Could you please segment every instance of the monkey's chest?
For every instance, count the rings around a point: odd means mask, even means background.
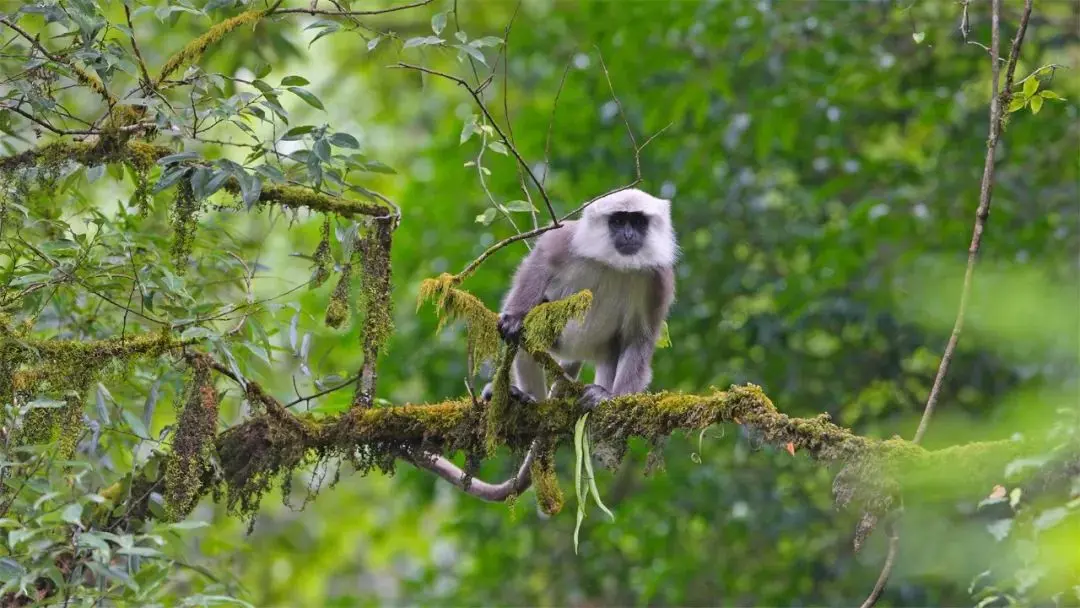
[[[593,294],[592,303],[584,319],[569,322],[553,348],[556,355],[565,358],[579,360],[595,360],[607,356],[612,346],[617,341],[641,335],[647,327],[652,277],[647,273],[624,272],[615,271],[596,264],[584,264],[570,268],[551,284],[545,295],[550,300],[561,299],[587,289]]]

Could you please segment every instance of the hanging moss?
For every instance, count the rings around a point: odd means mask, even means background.
[[[183,176],[177,185],[171,217],[174,236],[171,252],[173,259],[179,273],[183,274],[186,270],[188,258],[192,250],[201,204],[196,198],[188,175]]]
[[[564,505],[564,496],[559,485],[554,464],[554,449],[546,442],[543,447],[538,447],[536,456],[531,466],[531,472],[537,503],[542,512],[548,515],[554,515],[560,512]]]
[[[417,304],[417,310],[426,302],[432,301],[438,316],[437,330],[442,329],[446,322],[460,319],[466,323],[467,349],[474,368],[469,371],[474,375],[484,361],[494,360],[499,348],[499,337],[497,329],[497,315],[486,307],[480,300],[470,293],[456,288],[456,277],[445,272],[438,277],[424,280],[421,284]]]
[[[328,327],[337,328],[347,321],[350,315],[349,296],[351,285],[352,264],[350,260],[343,266],[338,283],[331,295],[327,307],[324,322]]]
[[[218,396],[211,381],[209,369],[201,358],[192,361],[192,376],[189,382],[185,402],[178,418],[178,423],[166,469],[164,494],[166,516],[169,521],[180,521],[194,509],[198,502],[203,480],[210,469],[210,461],[217,427],[218,407]]]
[[[583,320],[592,302],[592,293],[588,290],[584,290],[573,295],[558,301],[546,302],[531,309],[524,319],[524,338],[526,347],[529,352],[550,350],[570,320]]]
[[[384,349],[394,329],[392,313],[391,285],[392,271],[390,258],[392,233],[391,221],[387,219],[374,220],[374,225],[357,244],[362,270],[362,289],[360,299],[360,307],[364,312],[363,349],[365,362],[375,362]],[[368,388],[374,392],[374,385]]]
[[[330,216],[326,214],[321,230],[321,237],[318,245],[313,255],[313,264],[314,268],[311,283],[311,288],[317,287],[323,284],[330,274],[329,268],[331,259],[330,250]]]

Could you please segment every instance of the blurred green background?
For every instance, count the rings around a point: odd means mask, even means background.
[[[990,65],[987,51],[960,38],[960,4],[934,1],[568,1],[440,0],[428,6],[341,24],[327,37],[317,18],[299,15],[238,30],[208,52],[203,70],[248,78],[261,61],[274,67],[266,82],[302,74],[326,111],[288,98],[292,124],[328,124],[357,138],[362,153],[397,172],[365,174],[358,183],[396,200],[404,214],[392,248],[396,332],[381,362],[379,396],[393,402],[432,402],[464,394],[464,333],[453,325],[436,334],[433,311],[414,306],[420,280],[459,269],[513,229],[505,217],[478,223],[493,199],[505,204],[522,198],[514,159],[489,148],[476,168],[480,133],[462,143],[463,128],[478,111],[465,90],[438,78],[389,67],[399,61],[436,67],[476,83],[496,64],[501,46],[483,47],[487,67],[430,45],[402,49],[402,40],[432,35],[432,18],[453,8],[442,35],[501,36],[513,15],[505,84],[501,66],[485,97],[499,121],[508,110],[516,146],[545,182],[560,213],[635,178],[633,147],[600,65],[601,56],[637,144],[663,130],[640,155],[644,189],[670,199],[682,250],[677,300],[669,320],[672,347],[656,351],[654,388],[698,392],[735,383],[758,383],[782,411],[797,417],[829,412],[837,423],[873,437],[913,436],[955,313],[978,196],[987,136]],[[341,471],[340,481],[300,511],[307,476],[296,481],[288,509],[276,494],[265,500],[253,532],[207,499],[192,516],[212,525],[185,533],[182,557],[241,585],[229,591],[258,606],[449,605],[836,605],[858,605],[869,591],[884,559],[884,535],[878,532],[857,555],[851,545],[858,514],[832,508],[832,470],[757,442],[737,426],[672,437],[661,449],[664,468],[645,475],[647,446],[636,443],[621,470],[600,472],[597,484],[616,521],[589,514],[573,553],[572,453],[559,453],[567,508],[551,520],[538,515],[531,492],[512,507],[481,502],[403,464],[392,478]],[[1080,231],[1079,6],[1073,1],[1037,1],[1016,79],[1045,64],[1064,64],[1042,85],[1065,98],[1012,114],[998,151],[996,184],[969,316],[926,446],[1003,438],[1048,422],[1057,408],[1076,408]],[[880,605],[967,605],[971,579],[1003,556],[984,524],[960,516],[986,495],[940,513],[911,511],[895,573]],[[260,265],[253,286],[258,297],[273,297],[310,276],[307,256],[317,243],[321,218],[304,214],[289,228],[289,217],[207,212],[195,237],[195,259],[224,248]],[[314,375],[349,374],[360,360],[357,323],[339,332],[321,324],[331,284],[281,298],[260,320],[281,346],[296,309],[298,331],[312,334],[309,364]],[[135,21],[148,63],[159,66],[176,48],[238,8],[202,15],[141,13]],[[491,259],[464,286],[494,309],[525,246],[518,244]],[[234,352],[245,372],[291,400],[298,362],[281,354],[273,369],[247,351]],[[164,403],[170,403],[180,382],[164,362],[122,385],[108,385],[116,399],[137,412],[156,374],[164,373]],[[135,234],[167,252],[166,194]],[[971,2],[969,41],[989,44],[989,3]],[[88,189],[110,213],[125,190],[105,180]],[[1003,53],[1018,21],[1021,2],[1006,0],[1003,12]],[[504,456],[483,465],[484,479],[507,477],[516,464]],[[244,158],[243,150],[188,143],[207,157]],[[177,570],[176,594],[202,587],[204,578]],[[310,403],[324,412],[346,408],[349,394]],[[241,417],[233,388],[221,424],[234,425]],[[173,410],[163,404],[153,416],[154,432],[173,421]],[[117,333],[118,314],[83,335]],[[533,227],[528,211],[510,213],[519,229]],[[236,138],[239,132],[222,127],[213,137]],[[242,292],[214,296],[240,302]]]

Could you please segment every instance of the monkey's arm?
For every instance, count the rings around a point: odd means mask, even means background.
[[[534,249],[521,263],[515,273],[511,287],[504,300],[498,322],[498,329],[503,338],[509,342],[516,342],[520,339],[524,317],[532,308],[544,301],[544,295],[565,253],[560,254],[568,245],[564,227],[544,234],[537,242]]]

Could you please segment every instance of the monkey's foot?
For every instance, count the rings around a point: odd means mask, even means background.
[[[582,394],[578,401],[578,405],[588,411],[594,410],[597,406],[611,398],[611,393],[601,385],[593,384],[586,385]]]
[[[503,313],[499,315],[497,323],[497,330],[505,342],[513,344],[517,344],[520,340],[522,335],[523,327],[524,314],[517,314]]]
[[[535,403],[535,399],[514,385],[510,385],[509,390],[509,396],[512,401],[524,404],[531,404]],[[490,402],[493,395],[493,383],[488,382],[482,390],[480,397],[483,402]]]

